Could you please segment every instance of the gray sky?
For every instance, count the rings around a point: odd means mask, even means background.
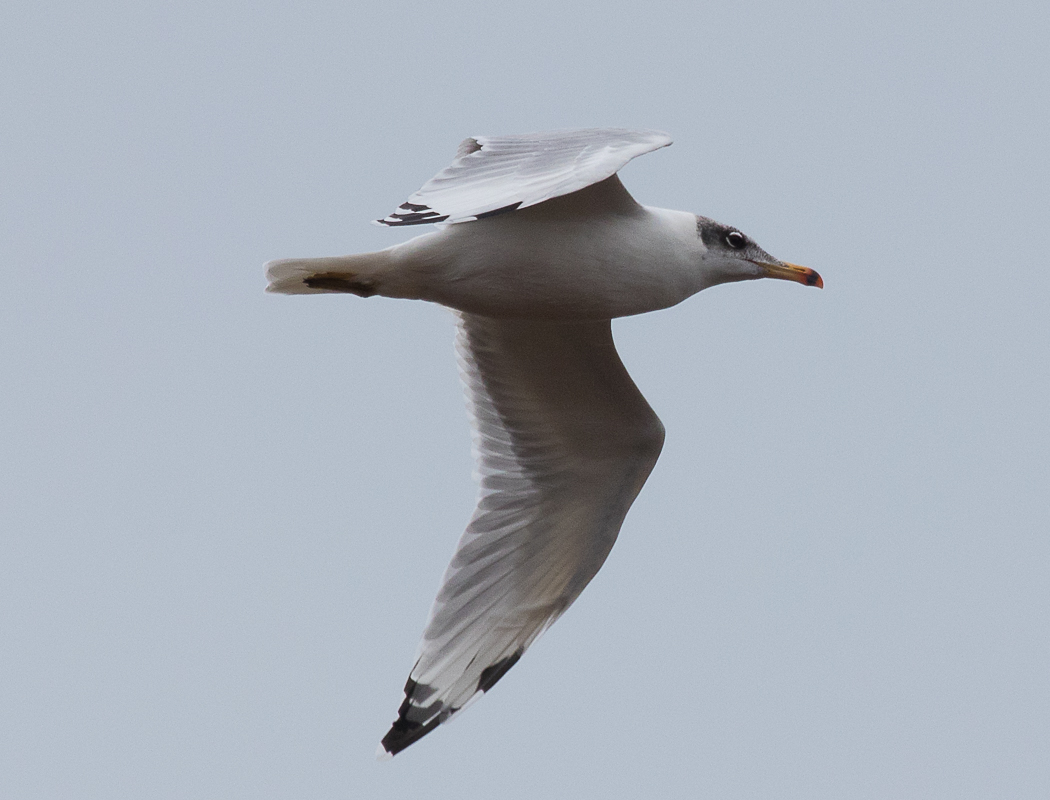
[[[1045,3],[528,3],[217,3],[6,3],[0,13],[0,264],[0,621],[0,796],[15,798],[624,798],[642,796],[825,798],[1044,798],[1050,794],[1050,391],[1047,251],[1050,14]],[[628,165],[621,177],[640,202],[697,212],[740,227],[774,255],[819,269],[824,292],[771,281],[716,287],[671,310],[615,323],[621,356],[669,431],[664,453],[604,568],[582,597],[490,694],[459,719],[385,764],[373,762],[373,749],[393,718],[436,585],[473,505],[468,429],[452,349],[453,317],[438,307],[388,300],[264,295],[266,259],[375,250],[407,235],[369,225],[450,161],[463,136],[606,125],[664,128],[677,143]]]

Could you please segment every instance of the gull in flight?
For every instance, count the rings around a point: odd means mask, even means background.
[[[732,281],[772,277],[823,287],[816,271],[775,259],[738,229],[695,214],[639,205],[615,174],[633,158],[671,144],[667,134],[646,130],[592,129],[465,139],[454,160],[379,224],[392,227],[439,223],[439,229],[380,251],[339,257],[276,260],[267,263],[268,291],[287,294],[336,293],[428,300],[458,312],[457,352],[473,424],[473,447],[479,490],[477,507],[453,554],[427,621],[397,718],[377,750],[380,757],[395,755],[459,713],[502,678],[540,634],[570,606],[607,559],[628,510],[656,463],[664,438],[663,426],[628,374],[614,347],[610,319],[671,307],[707,287]]]

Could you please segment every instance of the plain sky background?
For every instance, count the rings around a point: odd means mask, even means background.
[[[478,2],[15,3],[0,13],[0,798],[503,798],[1045,798],[1050,795],[1050,302],[1049,13],[1046,3]],[[571,609],[481,703],[390,762],[375,763],[373,749],[393,718],[436,585],[474,503],[467,422],[453,354],[453,317],[439,307],[384,299],[267,296],[262,266],[269,258],[341,254],[384,247],[409,235],[369,225],[448,163],[465,135],[611,125],[669,130],[676,144],[629,164],[621,178],[640,202],[697,212],[740,227],[773,254],[820,270],[824,292],[772,280],[716,287],[673,309],[613,325],[623,359],[668,430],[666,448],[603,570]]]

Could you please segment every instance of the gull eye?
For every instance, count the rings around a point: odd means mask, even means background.
[[[730,230],[725,236],[725,240],[729,247],[736,250],[740,250],[744,248],[747,242],[745,235],[736,230]]]

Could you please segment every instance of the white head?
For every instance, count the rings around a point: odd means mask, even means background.
[[[727,282],[756,279],[765,277],[789,280],[823,289],[823,281],[819,274],[812,269],[778,260],[759,247],[755,242],[737,229],[701,216],[696,216],[696,232],[703,245],[702,268],[705,274],[705,285],[709,286]]]

